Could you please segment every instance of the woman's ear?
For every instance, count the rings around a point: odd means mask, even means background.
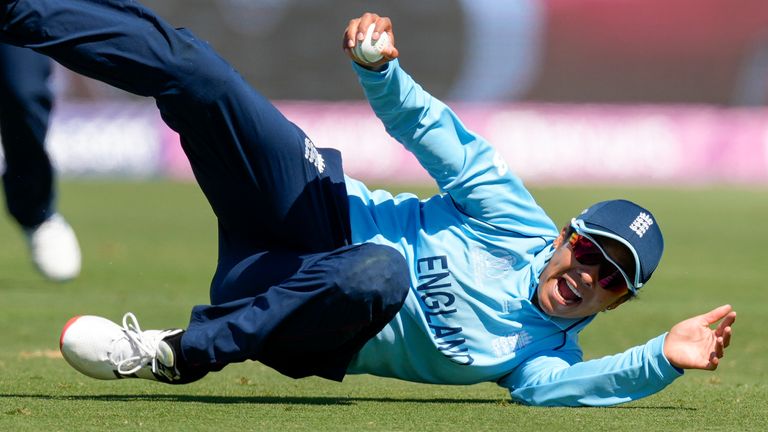
[[[558,237],[554,240],[553,244],[555,248],[558,248],[564,242],[566,233],[567,233],[569,226],[564,226],[566,227],[563,227]]]

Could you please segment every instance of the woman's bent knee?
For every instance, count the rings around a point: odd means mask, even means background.
[[[350,254],[337,276],[337,282],[339,289],[347,295],[351,300],[377,304],[384,308],[395,306],[399,309],[407,294],[410,284],[409,271],[404,257],[395,249],[387,246],[369,243],[364,243],[347,252]]]

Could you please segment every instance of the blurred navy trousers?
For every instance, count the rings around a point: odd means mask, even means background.
[[[5,171],[2,177],[7,207],[10,214],[22,227],[29,228],[35,227],[47,219],[54,211],[54,172],[44,146],[47,132],[53,97],[48,85],[48,80],[51,73],[51,60],[31,50],[0,43],[0,139],[2,143],[5,160]]]
[[[341,380],[349,362],[364,343],[384,327],[400,309],[408,290],[409,274],[403,257],[392,248],[373,244],[351,245],[348,206],[340,155],[336,150],[317,150],[309,138],[254,89],[224,60],[187,30],[174,28],[133,0],[0,0],[0,41],[33,48],[73,70],[138,95],[154,97],[164,121],[181,136],[181,142],[195,176],[219,221],[219,264],[211,286],[211,305],[194,307],[188,329],[182,339],[182,351],[187,362],[202,369],[217,370],[229,363],[251,359],[260,361],[291,377],[314,375]]]

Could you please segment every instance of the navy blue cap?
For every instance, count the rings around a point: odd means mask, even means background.
[[[650,211],[632,202],[625,200],[610,200],[597,203],[586,209],[578,216],[571,221],[571,226],[580,234],[587,236],[599,236],[611,238],[624,244],[634,255],[636,271],[634,275],[626,275],[621,267],[617,265],[628,284],[629,289],[634,293],[648,281],[659,263],[663,252],[664,244],[661,231],[656,220]],[[616,264],[604,250],[603,253],[610,262]]]

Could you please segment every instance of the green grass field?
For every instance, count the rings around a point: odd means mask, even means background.
[[[144,183],[67,182],[61,186],[61,209],[78,231],[84,256],[84,272],[77,281],[62,285],[45,282],[32,269],[22,237],[7,218],[0,219],[0,431],[56,431],[119,430],[176,431],[349,430],[444,430],[459,431],[500,430],[534,431],[657,430],[766,430],[768,426],[768,340],[765,329],[768,312],[768,291],[763,280],[768,259],[768,190],[754,189],[540,189],[533,191],[539,202],[560,225],[593,201],[624,196],[652,208],[666,234],[667,248],[660,268],[639,299],[601,316],[581,336],[587,359],[613,353],[653,338],[681,319],[730,302],[739,313],[731,347],[722,366],[714,373],[690,371],[663,392],[643,400],[613,408],[562,409],[524,407],[510,403],[505,390],[492,384],[461,387],[422,385],[364,376],[349,377],[341,384],[318,379],[290,380],[257,363],[237,364],[188,386],[170,386],[138,380],[101,382],[79,375],[58,356],[58,335],[63,324],[74,314],[99,314],[118,321],[126,310],[137,313],[143,328],[185,326],[191,306],[207,302],[207,288],[216,260],[215,220],[195,185],[162,182]]]

